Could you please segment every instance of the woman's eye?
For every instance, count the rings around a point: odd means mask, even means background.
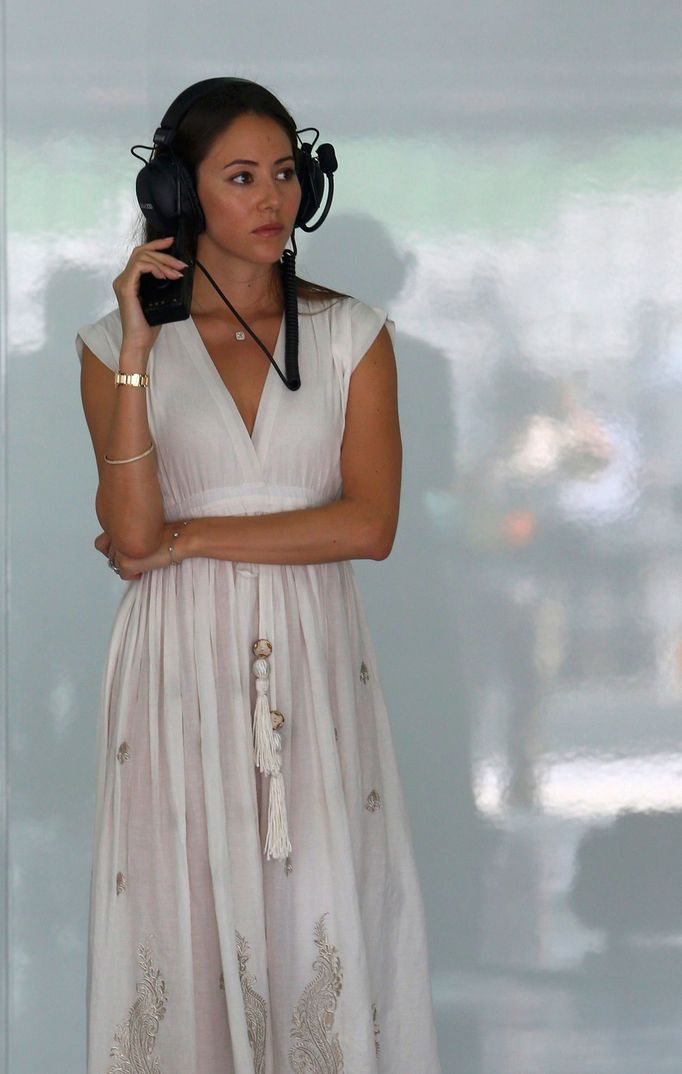
[[[231,177],[230,181],[242,185],[252,182],[252,176],[250,172],[242,172],[236,174]],[[281,169],[277,174],[279,176],[284,176],[285,181],[291,180],[295,175],[295,169],[290,167]]]

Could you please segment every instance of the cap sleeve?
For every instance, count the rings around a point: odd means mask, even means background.
[[[340,382],[343,399],[344,413],[347,403],[351,376],[358,364],[378,335],[385,323],[393,342],[395,342],[395,325],[382,308],[371,306],[355,298],[349,297],[341,300],[332,307],[331,338],[332,351]]]
[[[122,336],[122,328],[118,306],[94,323],[82,325],[78,330],[75,340],[75,345],[79,360],[82,361],[84,344],[109,368],[113,371],[118,370]]]
[[[354,298],[350,307],[350,338],[351,342],[350,361],[350,375],[354,371],[358,364],[378,335],[382,327],[386,324],[391,339],[395,344],[395,323],[388,316],[386,311],[382,308],[368,305]]]

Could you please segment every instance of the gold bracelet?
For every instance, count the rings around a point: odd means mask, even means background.
[[[120,464],[132,462],[142,458],[151,453],[154,449],[154,443],[152,442],[147,450],[140,454],[129,458],[121,459],[110,459],[105,453],[104,457],[104,461],[110,464]]]
[[[122,384],[126,385],[130,385],[138,387],[147,387],[149,383],[149,377],[147,373],[122,373],[119,369],[115,373],[115,385],[118,386]]]
[[[170,560],[169,565],[177,566],[182,561],[178,561],[173,558],[173,543],[168,546],[169,548]],[[172,533],[173,541],[174,542],[176,538],[178,538],[180,534],[179,530],[177,530]],[[183,526],[187,526],[190,520],[183,520]]]

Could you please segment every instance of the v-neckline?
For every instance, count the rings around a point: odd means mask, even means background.
[[[197,325],[190,313],[188,321],[198,344],[201,354],[212,371],[213,375],[240,425],[250,443],[254,444],[257,431],[262,423],[261,415],[271,379],[275,372],[272,362],[269,362],[269,367],[261,391],[258,403],[252,432],[250,433],[233,396],[223,379],[205,344]],[[280,357],[281,347],[285,324],[285,316],[283,313],[276,341],[272,354],[276,361]]]

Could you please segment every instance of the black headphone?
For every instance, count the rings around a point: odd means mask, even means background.
[[[218,77],[203,80],[188,87],[170,105],[153,137],[153,147],[132,146],[131,152],[145,163],[136,180],[137,199],[144,216],[155,229],[166,234],[176,233],[180,219],[197,234],[205,229],[205,220],[193,180],[186,165],[173,151],[172,146],[180,122],[195,102],[217,87],[235,85],[257,85],[249,80],[233,77]],[[313,150],[319,134],[316,128],[305,128],[296,132],[299,143],[294,156],[296,173],[301,187],[301,200],[294,226],[307,232],[316,230],[326,218],[333,196],[333,172],[337,170],[337,161],[333,147],[327,143],[320,145],[315,156]],[[313,226],[308,224],[320,207],[324,198],[325,176],[328,188],[326,204],[318,221]],[[147,162],[133,151],[138,148],[150,148],[158,150]],[[316,131],[317,136],[312,144],[300,140],[299,134],[310,130]]]

